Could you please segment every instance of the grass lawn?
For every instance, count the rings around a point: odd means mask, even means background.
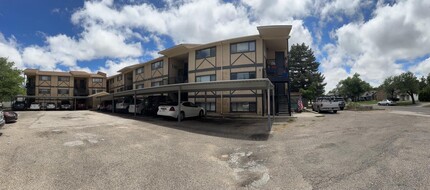
[[[376,100],[373,100],[369,101],[363,101],[355,102],[362,105],[366,105],[377,104],[378,101]]]

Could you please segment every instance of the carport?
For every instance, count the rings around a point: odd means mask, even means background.
[[[73,101],[73,106],[75,111],[76,109],[76,101],[79,100],[86,99],[89,97],[85,96],[40,96],[22,95],[18,95],[14,98],[24,98],[26,99],[26,103],[33,103],[31,102],[27,102],[29,98],[30,99],[34,99],[34,101],[38,100],[43,102],[52,101],[56,101],[58,104],[58,101],[65,100]]]
[[[272,120],[274,120],[274,114],[270,118],[271,112],[274,113],[274,107],[275,102],[270,100],[272,95],[272,100],[274,100],[274,86],[269,79],[246,79],[244,80],[237,80],[215,81],[207,82],[187,83],[173,84],[154,87],[151,87],[140,89],[124,91],[116,93],[111,93],[110,95],[104,96],[99,97],[100,102],[112,100],[112,107],[114,107],[114,101],[115,97],[133,96],[134,100],[134,104],[136,108],[136,96],[141,95],[159,94],[168,93],[178,93],[178,102],[179,110],[181,110],[181,93],[184,92],[212,91],[219,91],[242,90],[262,90],[267,92],[267,96],[265,101],[267,106],[267,118],[268,130],[271,130],[272,124]],[[180,122],[179,116],[177,121]],[[114,109],[111,110],[114,112]]]

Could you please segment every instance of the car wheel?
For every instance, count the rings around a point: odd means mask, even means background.
[[[340,110],[344,110],[344,107],[340,107]]]
[[[178,120],[183,121],[185,118],[185,113],[183,112],[181,112],[179,117],[181,118]]]
[[[321,113],[321,111],[319,107],[317,107],[317,112],[320,113]]]
[[[333,110],[333,113],[336,114],[337,112],[337,110]]]
[[[204,117],[204,111],[202,110],[200,110],[199,115],[200,118]]]

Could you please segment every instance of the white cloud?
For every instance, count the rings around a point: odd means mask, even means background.
[[[112,76],[113,75],[118,74],[117,71],[125,67],[136,64],[140,63],[140,60],[133,58],[123,58],[125,59],[115,60],[107,60],[105,64],[105,66],[99,67],[99,71],[104,72],[108,74],[108,76]]]
[[[5,57],[10,61],[14,62],[16,67],[19,68],[23,68],[23,63],[22,58],[17,46],[18,46],[16,40],[13,36],[11,38],[7,39],[6,39],[2,33],[0,33],[0,57]]]
[[[418,64],[411,67],[410,66],[410,71],[414,73],[418,76],[428,76],[430,72],[430,58],[427,58],[427,59],[419,63]]]
[[[430,47],[430,34],[427,29],[430,28],[430,11],[430,2],[423,0],[401,0],[391,5],[379,3],[373,14],[373,18],[366,22],[355,22],[346,24],[335,31],[336,43],[326,46],[325,50],[328,55],[328,57],[322,61],[322,68],[327,77],[331,69],[350,67],[350,75],[356,72],[360,74],[364,80],[375,86],[379,85],[386,77],[404,72],[401,65],[395,63],[400,60],[411,60],[430,54],[430,49],[425,47]],[[334,86],[339,80],[327,78],[327,90]],[[416,68],[426,69],[428,67],[422,66]],[[422,65],[427,65],[423,62]]]
[[[24,63],[26,63],[25,65],[31,68],[39,68],[43,70],[55,70],[56,68],[56,61],[55,57],[53,57],[51,53],[45,49],[41,47],[35,46],[32,46],[25,48],[22,54]]]

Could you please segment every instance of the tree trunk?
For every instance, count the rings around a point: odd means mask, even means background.
[[[413,95],[414,94],[409,92],[407,93],[411,96],[412,102],[412,104],[415,104],[415,100]]]

